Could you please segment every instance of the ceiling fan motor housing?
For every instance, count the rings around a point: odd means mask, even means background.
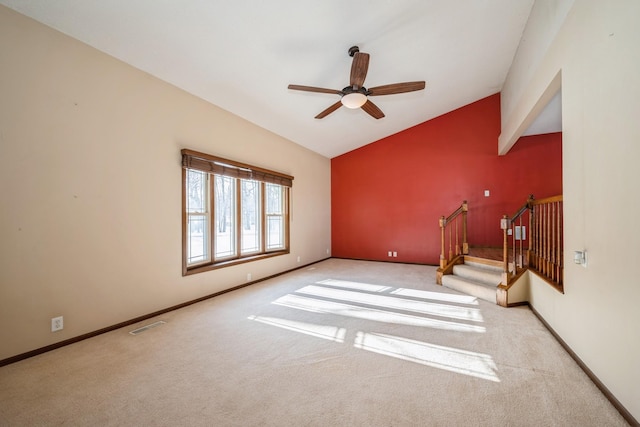
[[[344,88],[343,88],[341,92],[345,95],[353,93],[360,93],[364,95],[368,95],[368,90],[364,87],[360,87],[358,88],[354,86],[348,86]]]

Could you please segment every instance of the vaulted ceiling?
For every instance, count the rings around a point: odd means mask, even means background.
[[[534,0],[334,0],[312,1],[187,0],[175,1],[139,0],[0,0],[3,4],[37,20],[296,143],[331,158],[418,124],[500,91],[521,38]],[[386,116],[378,121],[361,110],[339,109],[323,119],[313,119],[316,115],[339,100],[339,95],[296,91],[286,88],[291,83],[339,90],[348,85],[352,59],[347,52],[353,44],[371,56],[365,86],[370,87],[399,82],[426,80],[426,90],[371,98]]]

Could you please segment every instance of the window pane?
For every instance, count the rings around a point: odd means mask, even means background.
[[[266,209],[268,214],[283,214],[283,187],[279,185],[267,183],[265,186],[267,195],[267,205]]]
[[[187,196],[187,264],[195,264],[210,261],[209,222],[208,174],[194,170],[187,170],[185,188]]]
[[[285,188],[281,185],[265,183],[266,198],[266,222],[267,220],[266,247],[267,250],[282,249],[285,247],[284,200],[284,194]]]
[[[218,258],[230,257],[236,255],[235,238],[236,221],[235,214],[236,197],[235,186],[236,180],[230,177],[215,175],[215,184],[214,182],[215,198],[214,202],[215,210],[215,216],[214,220],[215,226],[215,257]]]
[[[241,219],[242,223],[241,232],[241,253],[244,254],[260,251],[261,247],[260,242],[260,183],[256,181],[241,180]]]
[[[208,261],[209,257],[208,252],[208,220],[206,215],[188,215],[187,259],[187,263],[190,264],[198,263]]]
[[[207,182],[208,174],[204,172],[189,169],[187,172],[187,180],[186,189],[188,197],[187,200],[187,212],[195,212],[202,213],[207,212],[207,195],[208,191],[207,186]]]
[[[267,240],[266,249],[269,250],[284,248],[284,233],[283,220],[282,216],[275,215],[269,215],[267,218]]]

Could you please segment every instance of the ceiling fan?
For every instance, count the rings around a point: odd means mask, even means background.
[[[342,106],[353,109],[360,108],[376,119],[380,119],[386,115],[372,102],[367,98],[371,96],[388,95],[416,91],[421,90],[425,88],[425,81],[419,81],[390,84],[367,89],[363,84],[367,74],[369,62],[369,54],[360,52],[358,46],[353,46],[348,50],[349,56],[353,57],[350,78],[350,85],[340,90],[330,89],[308,86],[289,84],[288,89],[311,92],[334,94],[340,95],[341,99],[337,102],[315,116],[316,119],[322,119]]]

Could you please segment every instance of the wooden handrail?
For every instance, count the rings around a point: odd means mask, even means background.
[[[451,214],[445,219],[445,222],[448,223],[452,221],[456,217],[464,212],[467,212],[467,203],[468,202],[464,201],[463,202],[460,207],[459,207]]]
[[[457,256],[461,254],[466,255],[469,249],[467,237],[467,219],[468,205],[466,199],[454,212],[447,217],[443,216],[439,219],[439,224],[441,231],[441,241],[440,268],[443,268]],[[446,246],[447,236],[449,243],[449,255],[446,254]]]
[[[510,218],[509,219],[510,222],[515,222],[515,220],[522,216],[527,210],[527,209],[531,209],[533,198],[532,194],[531,196],[530,194],[529,198],[525,204]]]
[[[563,195],[558,195],[545,198],[541,199],[533,199],[533,195],[530,196],[531,200],[531,204],[534,205],[549,204],[547,203],[562,202],[563,200]]]
[[[522,245],[523,237],[522,217],[525,212],[529,212],[532,205],[533,195],[529,195],[528,199],[516,213],[510,217],[504,214],[500,226],[503,231],[503,274],[502,283],[507,284],[512,277],[517,274],[518,268],[522,268],[524,263],[523,249]],[[520,243],[519,252],[517,250],[516,239],[515,224],[519,220],[519,227],[520,239],[518,239]],[[509,257],[509,235],[511,234],[513,242],[512,248],[513,250],[513,257]]]

